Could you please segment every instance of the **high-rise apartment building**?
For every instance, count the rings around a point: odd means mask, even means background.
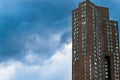
[[[119,45],[119,41],[118,26],[118,22],[109,19],[109,8],[98,6],[94,4],[88,0],[81,2],[78,7],[72,11],[72,51],[72,80],[120,80],[120,62]]]

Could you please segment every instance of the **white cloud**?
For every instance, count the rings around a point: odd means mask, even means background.
[[[34,52],[30,50],[29,51],[27,55],[26,54],[25,60],[29,63],[34,63],[39,61],[40,63],[39,59],[40,60],[38,55],[36,53],[35,55],[33,54]]]
[[[65,32],[61,32],[59,33],[55,33],[50,35],[48,39],[47,39],[43,37],[38,34],[36,34],[30,35],[28,41],[27,40],[25,46],[26,48],[27,49],[31,49],[40,48],[38,47],[43,46],[51,48],[52,46],[52,48],[58,46],[61,39],[61,37],[64,33]]]
[[[39,65],[39,61],[40,57],[35,54],[34,55],[31,51],[25,58],[26,60],[30,62],[35,61],[37,62],[38,61],[38,64],[34,64],[28,65],[23,62],[15,61],[11,61],[5,62],[0,64],[0,80],[71,80],[71,60],[72,62],[71,55],[71,45],[72,47],[71,41],[69,44],[65,44],[59,49],[58,49],[52,57],[46,60],[44,60],[42,66],[40,63]]]
[[[16,71],[15,70],[21,67],[21,63],[17,62],[11,63],[14,61],[8,61],[10,62],[1,63],[0,66],[0,80],[10,80],[10,78],[12,78],[15,74]]]

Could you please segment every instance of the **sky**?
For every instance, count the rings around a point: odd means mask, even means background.
[[[72,23],[71,14],[73,9],[77,8],[79,3],[85,0],[0,0],[0,80],[72,80],[72,70],[71,66],[72,62],[71,56],[72,52],[72,45],[71,40],[72,42],[71,36],[72,32]],[[97,5],[102,6],[109,7],[110,15],[110,19],[119,21],[120,23],[120,10],[119,3],[120,5],[120,0],[90,0]]]

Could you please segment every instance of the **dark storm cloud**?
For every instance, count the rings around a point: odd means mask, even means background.
[[[54,33],[57,33],[68,28],[70,28],[69,23],[70,21],[69,16],[71,15],[71,11],[74,5],[72,2],[72,0],[71,1],[69,0],[62,1],[62,0],[51,1],[47,0],[46,1],[40,0],[3,0],[5,1],[1,1],[0,6],[0,60],[16,59],[22,59],[20,58],[26,54],[22,52],[25,48],[25,45],[28,40],[30,35],[36,34],[40,34],[38,35],[46,40],[49,40],[49,36]],[[45,46],[48,44],[44,43],[46,44],[43,46],[40,46],[39,44],[39,49],[35,50],[38,51],[35,53],[42,53],[44,54],[50,52],[49,54],[53,52],[56,46],[53,46],[53,49],[49,47]],[[60,40],[63,42],[65,41]]]

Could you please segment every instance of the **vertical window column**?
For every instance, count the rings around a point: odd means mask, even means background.
[[[89,60],[90,72],[90,80],[92,80],[92,60],[90,55],[89,57],[90,59]]]
[[[110,69],[111,71],[110,66],[110,56],[105,56],[105,80],[111,80],[111,72]]]
[[[84,55],[85,57],[86,53],[86,47],[87,49],[86,39],[86,3],[84,3],[81,9],[82,9],[82,17],[81,15],[82,23],[82,55]]]
[[[74,60],[77,61],[78,59],[78,11],[76,11],[75,10],[73,19],[74,21],[74,27],[73,25],[74,29],[74,35],[73,33],[74,37]]]
[[[113,35],[112,30],[112,26],[110,22],[108,26],[107,24],[107,33],[108,45],[108,50],[109,52],[113,52],[113,42],[112,37],[113,39],[112,33]]]
[[[119,45],[118,33],[117,24],[115,22],[114,26],[115,38],[115,47],[114,60],[114,70],[115,76],[115,80],[119,80],[120,78],[119,72],[120,68],[119,69],[120,65],[120,64],[119,60],[120,62],[119,55],[119,47],[118,43]]]

